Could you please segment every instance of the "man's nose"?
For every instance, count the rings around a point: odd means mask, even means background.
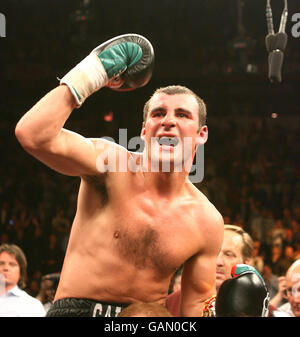
[[[217,261],[216,262],[217,266],[223,266],[224,264],[223,258],[223,254],[221,253],[220,252],[217,258]]]
[[[170,114],[166,114],[162,120],[162,126],[167,127],[172,127],[176,126],[176,121],[175,116],[174,116]]]

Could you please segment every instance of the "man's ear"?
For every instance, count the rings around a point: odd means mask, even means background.
[[[205,125],[201,127],[196,138],[196,143],[197,145],[201,145],[205,144],[208,138],[208,129],[207,125]]]
[[[141,139],[144,140],[144,137],[146,133],[145,128],[145,122],[143,122],[140,136]]]
[[[243,263],[249,265],[250,265],[251,259],[249,258],[245,258]]]

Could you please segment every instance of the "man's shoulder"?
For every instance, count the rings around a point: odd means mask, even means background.
[[[207,197],[204,193],[203,193],[196,187],[192,184],[191,185],[193,186],[190,186],[196,201],[201,209],[201,211],[203,215],[208,221],[212,221],[212,222],[223,226],[224,225],[223,218],[221,214],[215,206]]]
[[[36,298],[27,293],[26,291],[22,289],[17,286],[10,291],[14,296],[15,298],[19,298],[22,301],[28,303],[35,304],[39,306],[43,304]]]
[[[223,239],[224,223],[223,218],[221,214],[209,199],[200,191],[194,186],[193,191],[194,202],[196,211],[196,221],[198,228],[199,233],[200,233],[202,238],[205,238],[205,242],[211,242],[216,244],[204,246],[209,250],[214,249],[215,245],[219,249]]]
[[[101,138],[88,138],[93,143],[95,150],[97,154],[96,165],[98,171],[100,175],[104,173],[136,173],[140,168],[142,153],[130,151],[125,147],[115,142],[111,139]]]

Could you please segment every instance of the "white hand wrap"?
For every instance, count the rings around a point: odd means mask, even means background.
[[[100,60],[95,53],[92,52],[85,58],[79,63],[60,80],[60,84],[65,84],[68,86],[75,98],[77,103],[77,107],[80,107],[87,97],[104,86],[108,83],[108,77],[106,72]]]

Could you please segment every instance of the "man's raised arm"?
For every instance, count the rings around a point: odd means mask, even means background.
[[[105,86],[117,90],[133,90],[148,83],[152,74],[154,59],[153,49],[149,41],[137,34],[125,34],[110,40],[97,47],[93,51],[62,78],[59,86],[48,93],[21,118],[16,127],[15,132],[17,138],[26,151],[50,167],[63,174],[79,176],[99,173],[96,167],[96,162],[99,150],[94,142],[76,133],[62,128],[75,107],[80,107],[91,94]],[[107,151],[107,142],[103,151]]]

